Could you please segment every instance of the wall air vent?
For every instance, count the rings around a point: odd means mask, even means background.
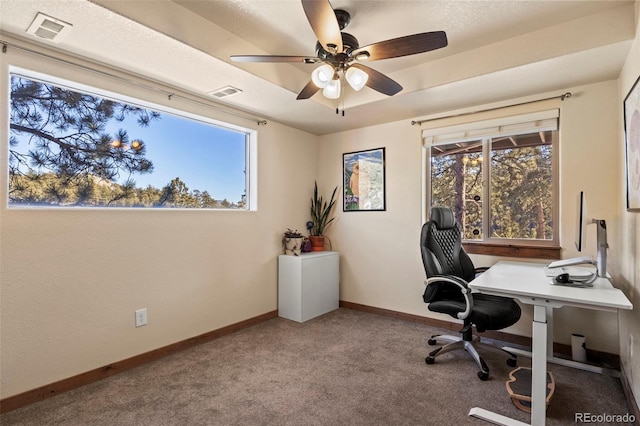
[[[219,98],[227,97],[238,93],[242,93],[242,90],[231,86],[226,86],[208,93],[210,94],[209,95]]]
[[[72,24],[66,22],[49,16],[39,12],[27,30],[28,33],[47,40],[58,42],[64,38],[72,26]]]

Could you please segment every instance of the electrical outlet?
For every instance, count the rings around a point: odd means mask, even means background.
[[[147,312],[146,308],[144,308],[135,311],[135,326],[138,327],[143,326],[147,324]]]

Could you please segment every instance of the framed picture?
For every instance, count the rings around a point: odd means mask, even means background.
[[[640,83],[640,75],[624,100],[625,149],[626,151],[626,163],[627,207],[627,211],[640,211]]]
[[[379,148],[371,150],[347,153],[343,154],[343,211],[383,211],[386,209],[385,186],[385,148]]]

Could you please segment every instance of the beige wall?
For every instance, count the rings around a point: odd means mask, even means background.
[[[640,212],[626,212],[626,177],[624,173],[625,161],[625,152],[620,152],[619,161],[621,173],[617,188],[620,194],[620,202],[618,206],[619,228],[620,238],[617,245],[619,264],[615,277],[616,281],[625,292],[635,307],[634,311],[620,313],[620,352],[623,370],[629,382],[637,403],[640,407],[640,340]],[[636,36],[618,82],[618,105],[622,105],[624,99],[634,83],[640,77],[640,2],[636,2],[635,6],[636,26]],[[617,143],[622,145],[624,139],[622,110],[618,107],[619,113]]]
[[[317,137],[271,122],[259,127],[258,148],[259,199],[257,211],[221,211],[94,209],[7,209],[5,203],[0,207],[1,359],[1,399],[277,309],[277,257],[281,249],[281,234],[287,227],[304,229],[317,166],[309,160],[315,157]],[[89,84],[168,105],[166,97],[75,70],[57,63],[50,63],[10,48],[8,53],[0,56],[3,77],[9,62],[69,79],[78,79]],[[189,103],[176,104],[174,100],[171,106],[256,129],[256,123],[220,114]],[[1,114],[2,188],[0,199],[6,200],[7,153],[6,114]],[[134,310],[147,307],[149,325],[134,328]],[[7,80],[2,77],[0,99],[6,99]]]
[[[339,212],[335,224],[329,232],[336,249],[341,252],[341,300],[413,314],[450,320],[450,317],[429,312],[422,300],[424,272],[418,247],[422,218],[422,154],[420,128],[406,120],[321,137],[319,148],[319,180],[332,185],[340,184],[342,153],[381,147],[386,147],[387,209],[383,212]],[[607,82],[565,89],[574,93],[571,98],[559,104],[561,109],[560,143],[561,215],[561,241],[564,258],[579,255],[573,247],[577,193],[582,189],[587,193],[590,214],[607,220],[610,225],[609,240],[612,247],[617,247],[620,197],[618,187],[620,178],[619,163],[621,147],[614,136],[618,133],[617,81]],[[618,354],[617,319],[616,314],[568,308],[556,310],[554,327],[555,341],[570,344],[570,333],[586,334],[589,348]],[[525,306],[522,321],[505,331],[526,336],[531,336],[531,307]],[[477,266],[488,266],[500,259],[482,256],[472,256]],[[595,254],[595,229],[589,229],[589,251],[580,255]],[[617,250],[611,249],[611,259],[616,259]],[[506,103],[519,103],[518,99]],[[551,94],[541,94],[541,99]]]
[[[340,183],[342,153],[380,147],[386,147],[387,205],[386,212],[343,213],[339,202],[336,221],[328,230],[334,249],[341,252],[341,299],[407,313],[449,319],[429,312],[421,299],[424,276],[417,243],[422,222],[421,149],[420,127],[410,125],[409,120],[317,137],[272,122],[259,129],[252,123],[188,104],[177,107],[258,130],[259,210],[254,212],[192,211],[72,210],[9,210],[0,205],[0,399],[277,309],[277,257],[281,232],[288,227],[303,229],[314,178],[325,194]],[[637,37],[619,80],[572,88],[574,96],[561,105],[561,237],[565,258],[577,255],[571,247],[573,240],[575,197],[579,188],[587,191],[590,212],[608,220],[610,247],[609,269],[615,280],[637,306],[640,283],[640,213],[627,213],[624,207],[624,178],[620,104],[640,72],[640,41]],[[640,350],[640,310],[622,313],[618,319],[612,314],[564,308],[557,311],[555,326],[556,341],[568,344],[571,331],[586,334],[588,347],[620,354],[637,399],[640,394],[640,365],[636,360]],[[146,94],[136,89],[10,50],[0,57],[3,76],[9,61],[28,68],[47,72],[166,104],[164,96]],[[507,331],[530,336],[530,312],[526,308],[522,321]],[[134,309],[148,308],[149,326],[134,328]],[[7,133],[1,133],[0,176],[6,176]],[[499,259],[474,255],[475,263],[489,266]],[[2,115],[0,127],[6,129],[6,115]],[[6,187],[2,185],[0,199],[6,199]],[[0,90],[4,91],[8,84],[2,80]],[[594,235],[588,235],[593,249]],[[632,337],[634,358],[630,357]]]

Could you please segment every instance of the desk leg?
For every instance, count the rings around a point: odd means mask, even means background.
[[[619,372],[613,369],[605,368],[580,362],[555,357],[553,351],[553,340],[554,336],[553,329],[553,307],[546,307],[547,333],[547,361],[551,363],[600,374],[606,374],[613,377],[620,377]],[[501,348],[510,353],[531,358],[532,356],[532,352],[506,346]]]
[[[532,402],[531,425],[536,426],[544,426],[546,415],[546,387],[547,365],[547,337],[548,333],[547,326],[547,308],[544,306],[534,305],[534,315],[532,335],[532,388],[531,392]]]
[[[468,415],[493,424],[504,426],[528,426],[528,423],[524,423],[514,419],[477,407],[473,407],[469,412]]]
[[[546,391],[547,361],[547,340],[548,336],[547,323],[548,318],[547,313],[547,308],[544,306],[534,305],[534,316],[532,328],[532,386],[531,393],[532,401],[531,426],[545,426],[546,416]],[[525,425],[525,423],[507,417],[478,407],[474,407],[469,411],[469,415],[495,424],[508,426],[517,425]]]
[[[547,344],[547,359],[554,357],[553,346],[554,335],[553,320],[553,312],[554,308],[547,306],[546,309],[546,318],[547,340],[546,338]]]
[[[554,356],[547,359],[549,363],[560,365],[589,372],[600,374],[604,374],[613,377],[620,378],[620,372],[610,368],[606,368],[566,359],[560,358]],[[532,352],[507,346],[502,347],[502,349],[507,352],[520,356],[531,358],[532,356]]]

